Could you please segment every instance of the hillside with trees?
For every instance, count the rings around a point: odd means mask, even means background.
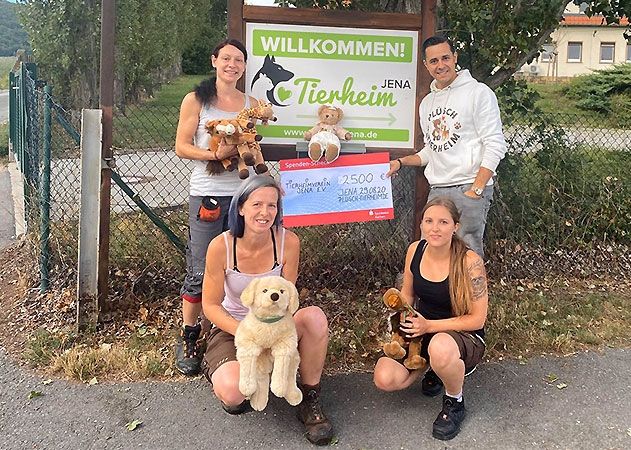
[[[19,21],[16,14],[16,5],[8,2],[4,0],[0,0],[0,56],[14,56],[17,49],[30,49],[26,33]]]

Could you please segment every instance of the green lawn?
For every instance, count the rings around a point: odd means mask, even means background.
[[[183,97],[205,78],[204,76],[183,75],[170,82],[165,84],[157,91],[152,99],[141,104],[127,106],[123,114],[117,114],[114,118],[114,145],[127,151],[150,150],[169,148],[173,146],[179,113],[179,108]]]
[[[147,102],[147,105],[154,106],[175,106],[179,107],[183,98],[187,93],[192,91],[195,86],[208,76],[194,75],[183,75],[170,82],[163,85],[161,87],[156,93],[153,99]]]
[[[6,57],[0,57],[0,89],[8,89],[8,75],[12,68],[16,60],[15,56],[10,56]]]
[[[530,83],[529,87],[536,91],[541,97],[536,103],[545,113],[565,115],[574,115],[582,117],[588,117],[594,120],[598,118],[602,119],[602,116],[597,113],[577,108],[576,104],[576,100],[566,97],[563,93],[563,89],[566,83]]]

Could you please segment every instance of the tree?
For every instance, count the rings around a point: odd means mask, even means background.
[[[115,91],[117,104],[135,100],[144,95],[150,95],[159,83],[179,73],[181,53],[198,36],[211,3],[207,0],[117,0],[116,5]],[[17,10],[28,35],[41,74],[54,88],[55,97],[65,106],[75,109],[98,106],[99,93],[98,89],[99,73],[100,18],[101,0],[22,0]]]
[[[4,0],[0,0],[0,56],[15,56],[17,50],[22,49],[30,51],[26,33],[18,21],[15,11],[15,5]]]
[[[437,14],[438,31],[449,35],[458,43],[459,65],[470,69],[474,77],[495,89],[511,77],[521,66],[537,57],[544,43],[559,24],[566,6],[571,3],[580,4],[587,3],[586,15],[602,14],[608,24],[619,23],[621,16],[631,16],[631,0],[594,0],[586,2],[579,0],[476,0],[437,0]],[[331,9],[354,9],[368,11],[402,12],[421,14],[421,0],[277,0],[277,4],[290,4],[300,7],[319,7]],[[627,27],[627,37],[631,37],[630,29]]]
[[[210,55],[216,44],[227,37],[227,0],[215,0],[208,6],[206,14],[197,15],[203,20],[201,25],[198,29],[197,34],[192,37],[190,45],[186,47],[182,55],[182,69],[185,74],[208,74],[211,69],[210,60]]]

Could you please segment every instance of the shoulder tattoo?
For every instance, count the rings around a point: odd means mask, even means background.
[[[472,287],[473,301],[477,300],[481,298],[487,294],[487,281],[485,276],[478,276],[471,279]]]

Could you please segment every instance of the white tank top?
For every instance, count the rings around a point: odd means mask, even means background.
[[[192,160],[193,168],[190,180],[189,192],[191,196],[232,196],[238,188],[242,181],[238,176],[238,171],[226,172],[215,175],[208,174],[206,170],[207,161]],[[208,121],[218,119],[227,119],[236,118],[238,112],[230,112],[221,110],[211,105],[204,105],[200,112],[198,125],[193,142],[195,146],[204,149],[208,149],[210,137],[204,126]],[[250,97],[245,94],[245,108],[250,108]],[[253,170],[249,167],[250,175],[254,174]]]

